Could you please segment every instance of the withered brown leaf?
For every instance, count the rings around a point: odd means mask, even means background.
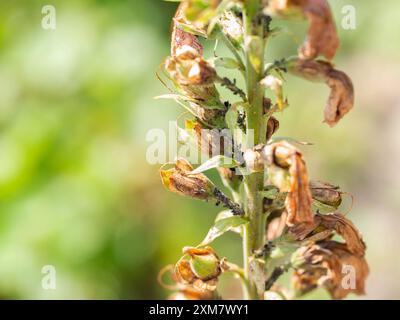
[[[355,255],[361,257],[365,255],[366,246],[364,242],[361,234],[352,222],[343,215],[339,213],[323,214],[318,213],[314,216],[314,220],[313,224],[300,224],[289,229],[289,233],[294,236],[295,239],[299,240],[314,241],[318,241],[330,238],[333,234],[334,231],[343,238],[348,251]]]
[[[339,207],[342,201],[342,197],[338,187],[328,183],[320,181],[310,181],[310,189],[312,194],[312,198],[326,205],[337,208]]]
[[[327,229],[334,230],[341,236],[342,236],[345,241],[347,249],[353,254],[357,256],[364,256],[366,247],[361,234],[351,221],[341,214],[337,213],[331,214],[317,214],[315,218],[319,221],[318,225],[323,227]]]
[[[301,247],[296,254],[303,260],[302,265],[297,267],[292,279],[294,287],[300,294],[306,293],[319,286],[325,287],[334,299],[341,299],[347,296],[349,293],[364,294],[365,288],[365,281],[369,271],[368,265],[363,257],[352,254],[348,249],[346,245],[335,241],[324,241],[317,244],[313,244],[305,247]],[[342,271],[347,267],[351,267],[354,272],[355,279],[355,283],[347,283],[345,278],[347,274]]]
[[[163,185],[169,190],[173,192],[181,195],[203,200],[209,199],[213,196],[214,186],[210,180],[203,174],[190,174],[193,168],[187,160],[179,158],[176,162],[174,168],[166,170],[160,170],[160,174]]]
[[[193,130],[193,132],[196,138],[196,142],[199,148],[202,153],[208,155],[210,158],[219,155],[223,155],[234,158],[233,141],[228,129],[223,130],[213,129],[204,128],[199,122],[193,121],[186,121],[186,128]]]
[[[298,149],[286,142],[278,142],[265,146],[263,154],[264,158],[272,165],[288,170],[290,183],[289,186],[289,190],[283,190],[288,192],[285,203],[286,209],[288,214],[287,221],[288,227],[302,223],[313,223],[313,216],[311,208],[312,202],[311,193],[309,187],[309,183],[307,169],[301,153]],[[281,188],[281,186],[276,187]]]
[[[299,0],[304,14],[310,22],[310,24],[306,40],[303,45],[299,49],[299,57],[305,59],[313,59],[320,55],[324,55],[327,59],[331,60],[335,55],[340,43],[336,32],[336,28],[328,2],[325,0]]]
[[[311,81],[324,82],[331,88],[329,98],[324,111],[324,122],[330,126],[334,126],[341,119],[354,107],[354,88],[351,79],[343,72],[334,68],[330,63],[318,60],[314,61],[309,60],[295,59],[289,63],[289,67],[288,68],[291,73]]]
[[[184,13],[188,5],[188,1],[183,1],[179,6],[174,17],[173,22],[171,42],[171,55],[176,56],[183,47],[187,46],[193,49],[199,56],[203,56],[203,47],[199,41],[196,36],[190,33],[186,32],[179,28],[179,23],[187,23]]]
[[[289,15],[294,10],[300,11],[302,15],[308,19],[309,23],[309,27],[306,39],[302,46],[298,49],[300,58],[310,60],[315,58],[320,55],[324,55],[327,59],[331,60],[334,56],[340,44],[338,36],[337,36],[335,23],[328,3],[326,0],[273,0],[268,2],[268,11],[284,15]]]

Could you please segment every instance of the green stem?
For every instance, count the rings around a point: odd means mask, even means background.
[[[245,2],[244,15],[245,35],[247,44],[245,53],[246,57],[246,75],[247,93],[249,105],[246,114],[246,126],[248,135],[250,135],[252,129],[254,134],[254,145],[265,143],[266,138],[266,134],[263,123],[263,106],[264,90],[260,84],[263,73],[264,56],[263,27],[256,24],[256,16],[259,11],[260,0],[248,0]],[[243,242],[244,267],[245,275],[251,285],[251,289],[245,299],[263,299],[261,293],[257,293],[254,272],[250,267],[249,261],[257,250],[263,246],[265,229],[265,216],[263,212],[263,198],[260,193],[263,189],[263,173],[254,173],[244,177],[244,206],[245,214],[250,222],[244,227]],[[248,45],[250,39],[260,40],[261,46]],[[260,63],[253,63],[257,61]]]

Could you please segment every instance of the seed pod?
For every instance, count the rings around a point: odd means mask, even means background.
[[[351,80],[344,72],[334,69],[333,66],[329,63],[321,61],[308,61],[299,59],[295,59],[290,62],[287,69],[292,73],[296,75],[311,81],[324,82],[330,87],[331,91],[324,113],[325,122],[330,126],[333,126],[353,108],[354,102],[354,88]]]
[[[194,51],[191,47],[183,46],[177,53],[177,55],[173,57],[166,60],[166,69],[170,75],[179,85],[184,86],[204,86],[212,84],[214,82],[216,75],[215,69],[206,61]]]
[[[181,284],[190,285],[197,289],[211,291],[215,290],[218,278],[222,271],[221,262],[214,250],[210,247],[199,248],[189,247],[185,247],[183,250],[184,255],[177,263],[175,266],[175,279]]]
[[[223,104],[219,98],[219,94],[214,84],[216,77],[216,71],[208,62],[203,59],[203,48],[196,36],[181,29],[181,25],[190,25],[186,18],[186,14],[190,9],[192,5],[191,1],[183,1],[178,9],[174,19],[171,43],[171,57],[167,58],[165,62],[165,69],[177,86],[182,89],[187,97],[193,100],[197,100],[201,107],[223,109]]]
[[[217,278],[221,273],[220,261],[214,250],[210,247],[200,248],[186,247],[183,249],[183,253],[189,255],[190,266],[192,271],[197,278],[203,281],[206,281]]]
[[[190,100],[195,100],[197,104],[204,108],[225,109],[224,105],[220,100],[219,94],[215,86],[214,81],[216,78],[216,72],[214,68],[191,48],[184,45],[177,55],[166,59],[165,64],[165,69],[178,88],[180,88]]]
[[[167,170],[160,170],[160,173],[163,185],[169,190],[173,192],[181,195],[203,200],[207,200],[213,198],[215,187],[209,179],[203,174],[193,174],[189,173],[194,169],[185,159],[178,159],[176,162],[175,167]]]
[[[288,173],[289,185],[285,184],[285,179],[275,180],[280,185],[276,185],[280,190],[282,192],[288,192],[285,203],[285,205],[288,215],[287,222],[288,226],[291,226],[303,223],[313,223],[313,216],[311,208],[312,200],[309,186],[307,170],[301,152],[287,142],[279,142],[264,146],[262,153],[262,157],[269,165],[269,173],[273,173],[273,168],[275,167],[279,168]]]
[[[331,60],[335,55],[340,43],[336,32],[336,28],[328,2],[325,0],[272,0],[268,2],[267,11],[273,14],[277,14],[290,16],[298,12],[308,19],[310,24],[305,42],[299,49],[299,57],[302,59],[314,59],[319,55],[324,55],[327,59]]]
[[[312,196],[313,199],[318,201],[324,204],[332,207],[337,208],[339,207],[342,201],[341,192],[337,190],[340,188],[331,184],[319,181],[311,181],[310,184],[310,188]]]

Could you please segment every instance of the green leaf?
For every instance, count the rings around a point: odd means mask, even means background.
[[[228,69],[241,69],[241,67],[238,61],[232,58],[228,57],[216,57],[209,60],[209,62],[215,67],[222,67]]]
[[[211,158],[191,172],[191,174],[197,174],[214,168],[219,167],[231,168],[239,166],[239,163],[233,159],[222,155],[218,155],[216,156]]]
[[[161,99],[169,100],[167,99],[174,100],[179,100],[192,102],[196,102],[197,101],[186,96],[178,94],[162,94],[164,95],[160,95],[153,98],[156,100],[163,100]]]
[[[199,36],[206,38],[207,38],[207,34],[202,30],[194,27],[193,25],[177,21],[175,22],[178,28],[186,32],[194,35]]]
[[[207,245],[214,241],[217,238],[234,228],[236,228],[248,222],[248,220],[242,217],[236,216],[232,216],[227,218],[226,218],[216,221],[214,225],[212,226],[204,240],[202,241],[201,246]]]

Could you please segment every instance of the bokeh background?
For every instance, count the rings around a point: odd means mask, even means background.
[[[182,198],[165,191],[159,181],[158,166],[146,162],[146,133],[153,128],[168,128],[168,121],[176,119],[182,111],[173,103],[153,100],[153,96],[165,93],[154,74],[169,50],[169,28],[176,4],[155,0],[116,0],[58,1],[21,0],[0,2],[0,298],[35,299],[141,299],[164,298],[169,294],[157,284],[156,275],[162,267],[178,260],[183,245],[197,245],[202,240],[219,209],[208,204]],[[355,202],[350,216],[360,228],[368,245],[367,256],[371,270],[367,285],[367,299],[400,298],[400,259],[399,255],[400,229],[400,65],[399,18],[400,2],[396,0],[338,0],[330,1],[343,43],[334,63],[352,77],[356,90],[356,108],[332,130],[321,122],[328,89],[322,84],[313,84],[289,77],[287,91],[292,106],[278,116],[281,126],[278,135],[313,142],[313,146],[302,147],[307,159],[311,177],[335,183],[355,196]],[[268,54],[271,59],[293,55],[307,27],[303,21],[286,24],[293,33],[286,33],[270,42]],[[236,262],[240,262],[240,241],[234,233],[216,241],[216,251]],[[349,4],[357,8],[356,30],[345,30],[340,27],[343,6]],[[54,265],[57,273],[57,290],[42,290],[42,269],[44,265]],[[41,28],[42,6],[55,5],[57,16],[56,31]],[[222,285],[227,298],[238,297],[237,284],[223,278]],[[318,291],[307,298],[327,298],[326,292]],[[347,200],[343,210],[351,206]]]

